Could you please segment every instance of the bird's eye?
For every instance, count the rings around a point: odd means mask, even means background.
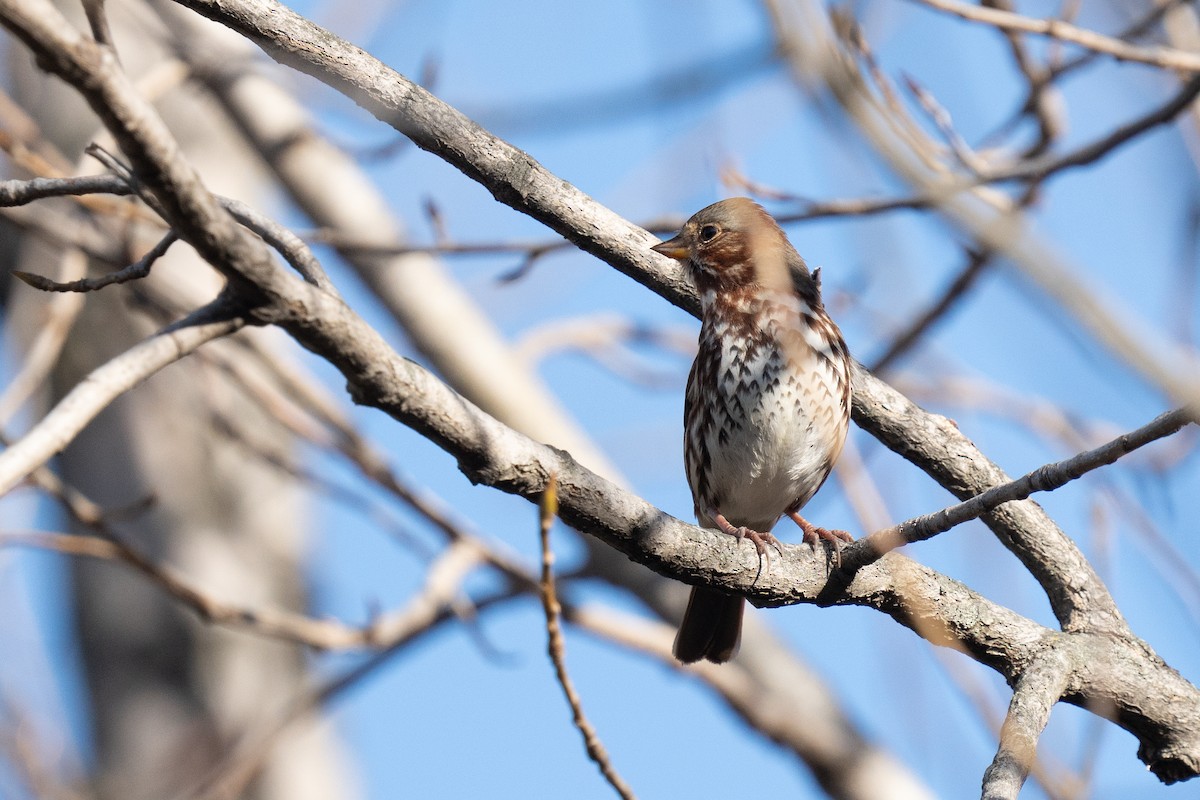
[[[716,237],[719,231],[718,227],[716,225],[708,224],[701,227],[699,234],[699,238],[701,242],[707,243]]]

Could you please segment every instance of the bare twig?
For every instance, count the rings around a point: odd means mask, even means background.
[[[309,283],[335,296],[340,296],[320,261],[301,238],[279,223],[238,200],[218,196],[221,205],[227,210],[243,225],[260,236],[269,244]]]
[[[204,620],[223,626],[243,629],[261,636],[292,641],[323,650],[389,646],[394,638],[399,618],[393,614],[383,614],[364,627],[353,627],[329,620],[312,618],[288,611],[266,607],[255,609],[219,600],[170,568],[160,565],[127,540],[113,524],[113,515],[98,506],[77,490],[65,485],[48,468],[40,467],[30,475],[34,485],[56,499],[67,513],[81,525],[97,532],[100,537],[39,532],[24,533],[12,532],[0,534],[0,546],[40,547],[74,555],[116,560],[138,571],[182,605]],[[475,540],[469,540],[469,544],[482,553],[485,549]],[[526,577],[526,585],[532,586],[532,577]]]
[[[285,712],[276,718],[265,720],[257,729],[246,732],[198,786],[182,796],[191,800],[231,800],[242,797],[246,786],[253,781],[270,752],[284,735],[294,726],[317,710],[329,704],[394,658],[421,635],[433,629],[441,622],[454,618],[453,605],[464,579],[478,563],[479,552],[472,544],[461,542],[450,547],[428,571],[425,586],[396,614],[392,640],[388,648],[353,668],[296,697]],[[500,594],[497,599],[506,599],[508,594]]]
[[[45,417],[17,442],[0,454],[0,494],[10,491],[17,483],[60,451],[102,410],[117,397],[155,373],[209,341],[236,332],[245,324],[240,308],[223,296],[94,370],[62,399]]]
[[[1093,51],[1109,55],[1119,60],[1136,62],[1164,68],[1193,72],[1200,71],[1200,55],[1162,46],[1140,47],[1100,33],[1078,27],[1058,19],[1034,19],[998,9],[964,3],[957,0],[914,0],[920,3],[970,21],[979,22],[1004,30],[1018,31],[1046,36],[1081,46]]]
[[[991,254],[985,251],[973,250],[968,253],[967,263],[928,308],[916,316],[903,331],[894,337],[888,348],[867,368],[874,373],[883,373],[914,346],[955,304],[975,283],[992,261]]]
[[[1098,447],[1065,460],[1045,465],[1011,482],[988,490],[968,500],[934,513],[909,520],[887,529],[875,532],[843,551],[843,566],[854,570],[864,557],[869,561],[902,545],[925,540],[965,522],[977,518],[1007,502],[1026,499],[1034,493],[1054,490],[1147,444],[1173,434],[1191,422],[1191,414],[1183,408],[1163,414],[1148,424]]]
[[[971,148],[955,128],[950,112],[942,105],[932,93],[911,76],[905,74],[904,79],[906,85],[920,106],[941,134],[947,146],[959,164],[972,174],[977,175],[982,171],[984,162]]]
[[[36,274],[22,271],[13,271],[12,274],[30,286],[41,291],[65,293],[72,292],[84,293],[98,290],[110,285],[125,283],[147,277],[154,263],[165,255],[167,251],[179,238],[173,232],[169,231],[164,237],[140,259],[122,270],[94,278],[87,278],[66,282],[57,282]]]
[[[1163,124],[1169,123],[1190,107],[1200,93],[1200,76],[1195,76],[1184,84],[1178,92],[1161,105],[1130,121],[1117,127],[1096,140],[1059,156],[1048,156],[996,169],[981,176],[980,183],[989,183],[1010,180],[1041,180],[1069,169],[1094,163],[1123,145]]]
[[[84,535],[37,531],[25,532],[10,531],[0,532],[0,547],[23,547],[43,549],[70,555],[120,562],[141,573],[182,606],[191,610],[203,621],[223,627],[237,629],[259,636],[297,643],[320,650],[349,650],[385,647],[393,643],[400,621],[396,614],[383,614],[365,626],[358,627],[327,619],[320,619],[272,607],[253,608],[223,601],[167,567],[160,565],[136,548],[110,526],[93,521],[92,527],[102,526],[108,538]]]
[[[273,220],[257,212],[240,200],[212,195],[215,200],[239,222],[256,233],[276,249],[293,268],[308,282],[336,296],[336,290],[319,262],[305,243],[297,236]],[[144,188],[132,170],[114,155],[94,142],[86,148],[87,153],[98,160],[126,182],[134,193],[160,214],[165,214],[161,202],[154,194]]]
[[[516,254],[524,256],[520,263],[502,276],[502,280],[511,281],[523,277],[538,260],[555,253],[567,251],[575,246],[572,242],[555,239],[536,241],[461,242],[449,241],[427,245],[388,243],[347,236],[331,229],[317,229],[303,234],[303,238],[312,242],[328,244],[348,253],[379,256],[388,255],[433,254],[451,257],[462,256],[499,256]],[[782,210],[774,216],[781,224],[800,223],[832,218],[854,216],[867,217],[899,211],[927,208],[931,202],[930,198],[917,196],[886,198],[852,198],[825,200],[814,200],[772,188],[743,176],[729,177],[730,185],[738,186],[751,194],[797,205],[799,210]],[[684,219],[657,219],[641,221],[640,228],[659,235],[677,231]]]
[[[584,713],[581,700],[567,671],[565,659],[565,645],[560,624],[561,608],[557,598],[553,573],[554,556],[549,537],[558,511],[556,478],[551,475],[543,492],[539,507],[539,523],[541,555],[541,598],[546,620],[548,639],[547,649],[555,670],[556,676],[572,712],[573,721],[583,738],[588,757],[596,763],[605,779],[622,799],[631,800],[635,797],[632,790],[616,771],[595,729]]]
[[[1029,88],[1027,99],[1017,119],[1026,112],[1034,117],[1038,127],[1038,139],[1021,153],[1023,158],[1030,158],[1045,152],[1061,134],[1065,125],[1062,112],[1054,96],[1057,91],[1049,79],[1050,69],[1035,59],[1026,45],[1025,37],[1019,32],[1009,30],[1004,33],[1017,68],[1024,77]],[[1012,12],[1011,0],[988,0],[987,5]]]
[[[11,180],[0,182],[0,207],[20,206],[39,199],[63,196],[80,196],[99,193],[122,195],[140,195],[136,179],[125,165],[102,148],[92,145],[89,152],[118,174],[64,178],[37,178],[29,180]],[[243,225],[260,236],[283,256],[286,261],[308,282],[332,293],[336,290],[319,261],[302,239],[280,224],[238,200],[217,196],[218,202]],[[85,292],[146,276],[154,260],[178,237],[170,232],[145,258],[121,271],[104,277],[60,284],[26,272],[13,273],[36,289],[59,292]],[[142,197],[152,205],[156,202],[151,194]]]

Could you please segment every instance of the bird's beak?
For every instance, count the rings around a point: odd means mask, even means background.
[[[678,260],[684,260],[689,257],[690,252],[682,233],[673,238],[652,247],[654,251],[670,258]]]

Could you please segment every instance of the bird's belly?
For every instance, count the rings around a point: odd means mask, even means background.
[[[798,400],[797,390],[785,387],[763,394],[760,401],[739,419],[736,414],[726,417],[725,424],[710,433],[708,445],[711,458],[711,484],[716,491],[719,509],[732,524],[743,525],[762,531],[769,530],[783,513],[808,501],[824,481],[842,441],[822,430],[826,426],[813,421],[821,410]]]

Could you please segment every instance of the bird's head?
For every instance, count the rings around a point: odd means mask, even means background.
[[[793,290],[798,279],[809,278],[808,270],[780,227],[762,207],[748,198],[740,197],[720,201],[699,211],[690,218],[676,236],[653,247],[654,251],[682,262],[687,268],[700,293],[709,291],[728,292],[747,287],[765,287],[785,291]]]

